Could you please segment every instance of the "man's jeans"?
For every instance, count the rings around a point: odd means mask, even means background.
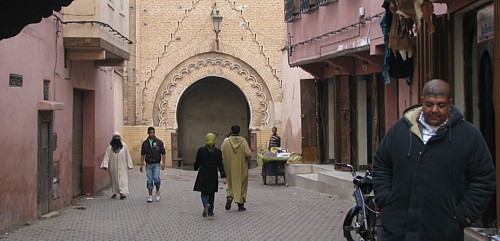
[[[160,163],[154,163],[150,164],[146,164],[147,182],[147,188],[148,190],[152,190],[154,185],[158,188],[159,188],[161,184],[160,175]]]

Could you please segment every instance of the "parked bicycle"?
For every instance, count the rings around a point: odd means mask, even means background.
[[[379,217],[380,213],[374,201],[373,186],[371,171],[366,169],[365,176],[358,176],[355,171],[352,165],[345,163],[335,163],[335,165],[342,167],[347,167],[351,173],[355,189],[354,194],[355,203],[351,209],[346,214],[343,225],[344,237],[349,241],[364,241],[366,240],[375,241],[379,239],[379,232],[381,228],[381,223]]]

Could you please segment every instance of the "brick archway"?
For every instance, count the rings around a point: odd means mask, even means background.
[[[154,125],[169,129],[177,129],[178,126],[176,116],[177,106],[180,98],[185,90],[191,85],[197,81],[206,77],[213,76],[224,78],[232,82],[241,89],[247,99],[250,110],[250,129],[255,129],[270,126],[270,108],[269,106],[272,101],[269,97],[270,93],[265,83],[255,70],[242,61],[231,56],[227,56],[219,53],[208,53],[190,58],[179,65],[170,72],[163,81],[155,98],[153,114],[154,118]]]

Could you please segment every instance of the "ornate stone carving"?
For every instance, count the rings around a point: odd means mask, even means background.
[[[167,116],[170,108],[175,114],[175,109],[177,105],[177,99],[175,103],[169,103],[169,99],[176,90],[178,83],[183,80],[186,76],[197,70],[208,67],[211,65],[216,66],[219,68],[224,68],[233,71],[245,81],[244,83],[234,80],[228,78],[229,81],[234,81],[237,86],[248,85],[250,88],[255,90],[254,93],[245,93],[246,95],[253,94],[257,97],[258,103],[252,105],[252,101],[250,101],[252,111],[252,115],[251,119],[260,119],[260,125],[265,126],[269,126],[269,112],[267,96],[263,91],[263,87],[249,71],[245,69],[240,65],[231,61],[218,57],[214,58],[209,58],[188,65],[172,77],[161,94],[161,100],[158,106],[159,110],[158,117],[160,127],[168,128],[169,127],[177,127],[175,126],[169,126],[169,123],[175,123],[175,116]]]

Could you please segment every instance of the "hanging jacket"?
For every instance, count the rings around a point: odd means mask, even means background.
[[[414,70],[414,63],[412,55],[406,56],[406,51],[406,50],[411,49],[410,39],[406,36],[403,40],[396,36],[396,26],[398,22],[398,15],[393,13],[390,9],[390,1],[384,1],[382,6],[385,10],[380,22],[381,29],[384,36],[385,50],[385,54],[381,72],[385,84],[390,84],[390,77],[395,78],[406,78],[407,84],[411,86]],[[402,56],[398,48],[407,49],[402,51],[405,53],[405,57]]]

